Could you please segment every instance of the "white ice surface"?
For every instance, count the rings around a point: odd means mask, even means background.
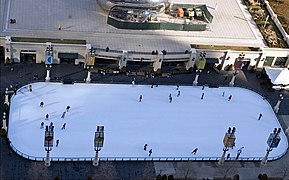
[[[202,91],[202,87],[180,86],[181,95],[177,97],[176,86],[165,86],[161,85],[153,88],[149,85],[135,85],[105,84],[77,84],[71,85],[56,83],[33,83],[33,91],[29,92],[27,86],[21,88],[11,101],[8,136],[14,147],[19,151],[32,157],[45,157],[46,153],[44,149],[44,129],[40,129],[41,121],[48,125],[53,122],[55,126],[54,146],[50,154],[51,157],[64,157],[68,158],[87,157],[92,158],[95,154],[93,140],[97,125],[105,125],[105,135],[104,146],[100,152],[100,157],[148,157],[148,152],[143,150],[144,143],[148,143],[148,149],[153,149],[152,157],[220,157],[222,153],[224,135],[229,127],[236,127],[236,147],[227,151],[235,158],[238,149],[245,146],[240,157],[264,157],[267,147],[267,138],[274,128],[281,127],[269,103],[256,93],[246,89],[232,87],[206,88]],[[282,129],[280,136],[281,140],[280,145],[270,153],[269,157],[275,157],[285,152],[288,146],[286,137]],[[63,120],[61,116],[67,105],[72,107]],[[191,151],[198,146],[198,153],[192,156]],[[168,97],[171,92],[173,100],[170,104]],[[62,123],[67,123],[65,130],[61,130]],[[59,146],[55,147],[56,138],[60,140]],[[44,101],[44,108],[39,107],[40,101]],[[47,112],[50,116],[48,121],[44,120]],[[257,120],[260,113],[264,114],[261,120]],[[143,101],[139,102],[139,95],[143,95]],[[199,99],[204,91],[204,100]],[[232,100],[228,101],[228,95],[232,95]],[[226,96],[221,97],[224,91]]]

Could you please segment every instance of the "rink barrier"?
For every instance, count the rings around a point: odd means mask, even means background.
[[[121,161],[125,162],[132,161],[153,161],[157,162],[158,161],[163,162],[167,162],[188,161],[217,161],[221,158],[219,157],[99,157],[100,162],[101,161]],[[70,157],[72,158],[66,157],[50,157],[51,161],[62,161],[60,162],[67,161],[65,162],[74,161],[82,161],[80,162],[87,161],[93,161],[95,157]],[[18,150],[10,143],[11,148],[19,155],[23,157],[24,158],[35,161],[44,161],[46,157],[36,157],[25,154]],[[264,158],[262,157],[239,157],[237,160],[233,157],[228,158],[230,159],[226,159],[226,161],[241,161],[245,162],[256,161],[260,161]],[[270,161],[277,160],[278,159],[285,155],[287,151],[278,156],[270,157],[269,156],[268,161]],[[43,150],[43,154],[46,155],[46,153],[44,149]],[[264,151],[264,156],[266,152],[267,151]]]

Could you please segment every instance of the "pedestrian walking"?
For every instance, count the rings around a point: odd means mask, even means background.
[[[32,92],[32,85],[30,83],[29,87],[29,91]]]
[[[65,118],[66,113],[65,110],[62,114],[61,118]]]
[[[195,148],[191,153],[195,155],[197,153],[198,149],[199,148]]]
[[[56,142],[56,147],[58,147],[59,143],[59,139],[57,139]]]
[[[40,102],[40,107],[43,107],[44,106],[44,102],[42,102],[44,101]]]
[[[227,154],[227,159],[231,158],[230,157],[230,153]]]
[[[172,97],[169,97],[169,103],[173,102],[172,101]]]
[[[144,147],[145,152],[147,149],[148,144],[145,144]]]
[[[46,114],[45,119],[45,120],[49,120],[49,114]]]
[[[263,113],[260,113],[258,119],[259,121],[261,119],[263,115],[261,114]]]
[[[66,108],[67,113],[68,112],[70,108],[69,104]]]
[[[66,123],[64,123],[61,129],[62,130],[64,130],[66,126]]]
[[[152,149],[150,149],[149,151],[149,155],[150,157],[152,153]]]
[[[225,96],[225,92],[223,92],[222,94],[223,98]]]
[[[139,102],[143,101],[142,100],[142,95],[140,95],[139,98]]]
[[[204,97],[204,93],[202,93],[201,99],[205,98]]]
[[[231,95],[228,97],[228,101],[230,101],[232,99],[232,95]]]
[[[44,122],[41,122],[41,126],[40,129],[43,129],[44,127]]]
[[[178,90],[177,98],[178,97],[180,96],[180,90]]]

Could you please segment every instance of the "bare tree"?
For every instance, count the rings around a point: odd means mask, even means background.
[[[219,165],[218,172],[224,176],[223,178],[226,179],[228,175],[231,176],[232,176],[238,173],[237,169],[235,168],[236,164],[236,162],[232,161],[228,161],[224,162],[224,165],[220,166]]]
[[[195,175],[195,171],[194,171],[192,162],[186,161],[188,162],[181,162],[177,163],[178,165],[177,169],[179,172],[179,173],[184,180],[191,179],[193,179]]]

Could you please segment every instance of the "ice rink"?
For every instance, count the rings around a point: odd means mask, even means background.
[[[144,158],[148,157],[148,150],[152,149],[151,157],[156,158],[181,158],[194,157],[217,158],[222,155],[224,135],[229,127],[236,127],[236,147],[228,151],[231,158],[235,157],[239,148],[244,147],[239,158],[260,158],[264,156],[268,147],[267,142],[268,137],[275,127],[279,129],[280,125],[269,103],[258,94],[246,89],[233,87],[205,88],[198,86],[180,86],[178,91],[176,86],[166,86],[162,85],[151,87],[151,85],[111,84],[90,84],[80,83],[72,84],[50,83],[32,83],[32,92],[28,90],[28,85],[19,89],[16,95],[11,98],[9,122],[8,127],[8,136],[13,147],[23,154],[38,158],[43,158],[47,155],[44,146],[44,134],[45,130],[40,128],[41,121],[48,125],[53,121],[54,127],[54,146],[50,154],[51,158],[93,158],[95,154],[94,147],[94,134],[98,125],[103,125],[105,133],[104,146],[98,155],[102,158],[129,157]],[[280,134],[281,140],[278,147],[269,153],[269,158],[275,157],[285,153],[288,145],[283,129]],[[64,118],[60,117],[68,105],[71,107]],[[191,153],[194,148],[199,148],[195,156]],[[143,149],[144,144],[148,144],[147,152]],[[39,107],[40,101],[44,101],[44,107]],[[55,142],[58,138],[59,146],[55,148]],[[172,103],[168,102],[170,93],[172,97]],[[45,120],[45,114],[49,114],[49,120]],[[259,113],[263,114],[262,118],[258,121]],[[66,123],[65,130],[60,129]],[[143,98],[140,103],[139,99],[141,94]],[[232,94],[232,100],[227,99]],[[204,92],[204,99],[200,98]]]

